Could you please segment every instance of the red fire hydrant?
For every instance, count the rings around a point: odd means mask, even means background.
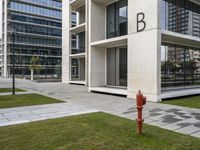
[[[142,118],[142,113],[143,105],[147,104],[146,103],[146,96],[145,98],[141,92],[140,90],[139,93],[138,93],[136,98],[137,100],[136,99],[137,105],[137,120],[136,118],[137,122],[137,131],[138,135],[141,135],[142,133],[142,124],[144,121],[143,116]]]

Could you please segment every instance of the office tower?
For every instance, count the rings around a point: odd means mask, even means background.
[[[62,4],[61,0],[2,0],[2,9],[1,13],[2,15],[2,42],[3,50],[2,54],[3,59],[2,66],[2,76],[7,77],[12,76],[12,53],[14,49],[15,55],[15,74],[20,77],[24,77],[29,78],[31,73],[30,68],[33,57],[38,57],[36,64],[40,67],[34,73],[40,76],[37,77],[58,78],[61,76],[61,50],[62,20]],[[14,38],[14,46],[13,43],[13,36]]]

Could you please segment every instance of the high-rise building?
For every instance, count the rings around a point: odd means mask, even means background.
[[[62,79],[63,83],[82,84],[88,86],[88,91],[93,92],[97,92],[110,93],[120,95],[124,95],[130,98],[134,98],[140,89],[146,95],[149,101],[157,102],[165,98],[170,98],[178,96],[183,96],[200,93],[200,67],[199,62],[200,44],[199,28],[200,4],[199,0],[67,0],[63,2],[63,37],[62,54],[63,58],[62,69],[63,70]],[[78,22],[74,26],[72,13],[76,12]]]
[[[181,6],[181,4],[177,5],[176,5],[173,3],[169,3],[167,4],[168,8],[168,30],[171,31],[184,34],[191,35],[196,37],[200,37],[200,14],[194,11],[189,10]],[[166,0],[167,3],[168,0]]]
[[[2,71],[3,67],[2,68],[3,61],[3,57],[2,44],[2,2],[0,2],[0,77],[2,75]]]
[[[15,71],[16,75],[29,78],[31,73],[30,69],[31,61],[34,56],[39,58],[37,63],[40,67],[37,71],[41,78],[43,76],[52,78],[54,77],[59,78],[61,75],[61,51],[62,19],[62,0],[1,0],[2,8],[1,6],[2,11],[0,12],[2,15],[2,44],[3,49],[2,54],[2,58],[3,58],[1,70],[2,72],[2,76],[7,77],[12,74],[12,66],[11,68],[12,60],[12,55],[13,49],[15,52]],[[14,38],[14,43],[15,43],[13,48],[13,36]]]
[[[165,70],[163,66],[162,70],[167,74],[163,74],[163,78],[166,78],[163,80],[163,89],[167,89],[175,87],[185,88],[194,85],[196,86],[196,81],[198,82],[199,81],[198,76],[200,74],[199,69],[199,61],[197,56],[199,56],[200,51],[193,48],[184,46],[185,45],[179,46],[175,46],[167,44],[167,53],[167,57],[165,65]],[[188,6],[184,6],[184,2],[180,3],[175,1],[163,0],[162,3],[165,7],[165,25],[166,25],[164,29],[170,31],[195,37],[200,38],[200,14],[199,10],[194,8],[199,8],[194,3],[190,3],[190,7]]]
[[[2,71],[3,59],[3,55],[2,52],[3,54],[2,47],[2,40],[0,38],[0,77],[2,75]]]

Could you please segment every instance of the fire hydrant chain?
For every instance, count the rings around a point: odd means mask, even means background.
[[[142,91],[139,91],[136,97],[137,109],[137,120],[136,118],[137,122],[137,132],[140,136],[142,133],[142,125],[144,121],[143,116],[142,118],[142,113],[143,105],[147,104],[146,103],[146,97],[144,97],[142,93],[140,92]]]

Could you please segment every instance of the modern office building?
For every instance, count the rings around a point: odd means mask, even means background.
[[[2,47],[2,40],[0,38],[0,77],[2,75],[2,71],[3,59],[3,55],[2,52],[3,54]]]
[[[68,0],[63,2],[63,44],[62,48],[63,54],[62,71],[63,69],[62,80],[65,83],[74,83],[87,85],[90,92],[92,91],[124,95],[130,98],[134,98],[140,89],[148,99],[150,101],[158,102],[165,98],[195,94],[200,94],[200,56],[200,22],[199,18],[200,14],[200,2],[196,0],[153,0],[149,1],[145,0]],[[76,13],[77,22],[74,27],[72,13]]]
[[[0,77],[2,75],[2,71],[3,57],[2,44],[2,22],[1,24],[2,20],[2,13],[0,13]],[[2,12],[2,4],[0,1],[0,12]]]
[[[3,47],[2,56],[3,60],[1,69],[2,71],[2,76],[7,77],[12,75],[12,70],[11,66],[12,62],[12,53],[14,48],[15,54],[15,74],[21,76],[30,77],[30,66],[33,56],[39,57],[37,64],[40,65],[40,70],[36,73],[40,75],[40,76],[53,77],[59,78],[61,75],[61,63],[62,53],[61,49],[62,25],[62,0],[1,0],[2,7],[0,12],[2,16],[2,39]],[[14,34],[14,43],[15,43],[13,48],[13,32]]]
[[[87,13],[88,9],[86,9],[88,4],[86,0],[76,2],[67,0],[63,2],[63,9],[67,9],[63,12],[63,23],[63,46],[64,50],[62,52],[64,59],[62,60],[65,67],[63,69],[62,67],[62,72],[63,76],[62,77],[63,81],[67,81],[69,83],[74,83],[87,85],[88,81],[88,61],[87,63],[88,57],[88,30],[87,32],[88,26]],[[70,9],[69,7],[70,4]]]

